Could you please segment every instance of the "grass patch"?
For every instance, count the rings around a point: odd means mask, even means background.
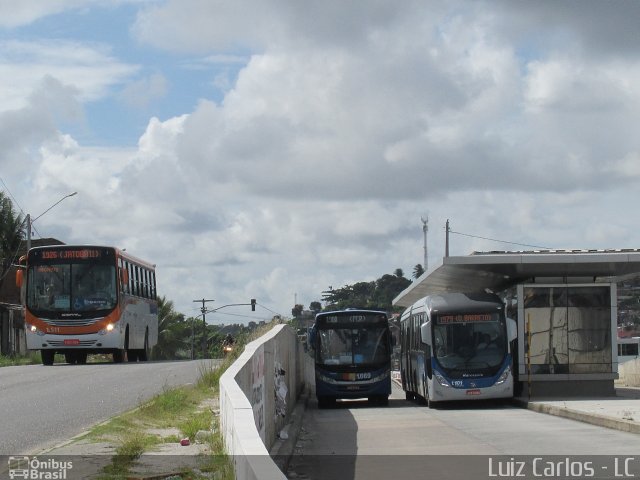
[[[147,434],[139,430],[133,430],[125,435],[123,442],[116,449],[116,454],[119,456],[127,457],[135,459],[137,458],[150,448],[161,443],[159,436]]]
[[[104,468],[103,473],[105,474],[100,478],[107,479],[127,478],[129,471],[139,457],[152,446],[162,443],[160,437],[153,435],[146,434],[139,430],[132,430],[125,434],[122,439],[122,443],[116,448],[116,455],[112,457],[111,464]]]
[[[140,408],[140,415],[159,420],[166,418],[172,418],[176,415],[185,410],[185,407],[193,407],[195,403],[193,396],[189,391],[189,387],[179,387],[174,389],[166,389]]]
[[[131,421],[130,414],[126,414],[119,417],[115,417],[107,422],[98,425],[92,428],[89,433],[81,438],[84,439],[88,439],[95,442],[108,441],[120,438],[133,427],[133,422]]]
[[[200,375],[195,387],[200,391],[209,392],[212,390],[216,392],[218,391],[219,383],[220,378],[224,372],[233,361],[229,358],[225,358],[222,362],[219,367],[215,367],[211,362],[209,365],[201,365],[199,371]]]
[[[41,360],[40,354],[37,352],[29,352],[29,354],[25,356],[21,356],[13,355],[8,356],[0,355],[0,367],[13,366],[23,365],[40,364]]]
[[[208,411],[203,411],[195,414],[177,425],[182,433],[192,441],[194,440],[198,431],[210,431],[212,426],[213,418],[212,412]]]

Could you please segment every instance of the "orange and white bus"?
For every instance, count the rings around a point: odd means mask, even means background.
[[[68,363],[84,364],[89,353],[103,353],[112,354],[114,363],[150,359],[150,349],[157,343],[158,333],[157,294],[156,287],[155,266],[131,256],[127,253],[116,248],[103,246],[79,246],[58,245],[32,248],[27,254],[25,268],[17,271],[17,283],[22,289],[25,308],[25,322],[27,349],[40,350],[43,365],[53,365],[55,353],[63,354]]]

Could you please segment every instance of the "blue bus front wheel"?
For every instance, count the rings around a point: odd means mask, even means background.
[[[368,397],[368,399],[369,403],[370,403],[382,406],[388,406],[389,400],[387,395],[375,395],[377,396]]]
[[[337,400],[333,397],[325,396],[319,396],[318,398],[317,396],[318,402],[318,407],[321,408],[328,408],[334,406]]]

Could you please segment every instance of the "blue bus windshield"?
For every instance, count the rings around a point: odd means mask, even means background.
[[[388,327],[377,325],[358,325],[358,328],[322,328],[317,331],[318,338],[317,363],[325,365],[344,365],[355,366],[378,365],[389,361],[390,352],[389,347]]]
[[[506,330],[504,319],[501,315],[493,314],[490,319],[481,318],[466,322],[445,320],[440,322],[437,317],[433,330],[433,342],[434,354],[439,364],[446,370],[461,370],[468,371],[489,369],[497,367],[502,364],[507,350]]]

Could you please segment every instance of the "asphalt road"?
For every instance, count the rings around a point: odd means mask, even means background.
[[[204,370],[217,360],[199,361],[122,363],[117,365],[112,363],[77,365],[58,364],[48,367],[37,365],[0,368],[0,455],[28,455],[56,445],[111,417],[134,408],[167,388],[196,382]]]
[[[619,469],[626,458],[632,458],[633,473],[640,479],[640,436],[531,411],[507,404],[487,403],[458,403],[434,410],[405,400],[403,392],[395,385],[388,407],[369,406],[365,401],[339,402],[336,408],[319,410],[314,398],[304,414],[301,432],[287,474],[290,479],[340,480],[347,479],[430,478],[438,479],[483,478],[498,476],[517,477],[509,469],[518,467],[520,461],[530,470],[548,461],[553,463],[555,471],[546,471],[554,478],[587,478],[591,467],[598,478],[614,478],[614,456],[619,457]],[[581,475],[560,475],[558,470],[567,464]]]

